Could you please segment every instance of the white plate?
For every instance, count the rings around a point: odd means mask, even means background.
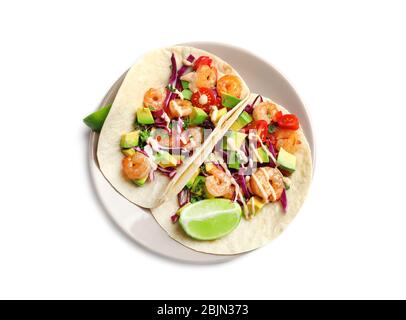
[[[89,147],[89,158],[91,175],[94,187],[100,201],[115,224],[131,238],[139,244],[158,254],[169,258],[196,263],[217,263],[227,261],[238,256],[223,256],[200,253],[187,248],[170,238],[154,219],[148,211],[138,207],[127,200],[114,190],[99,170],[97,163],[96,151],[98,138],[98,134],[91,133]],[[312,151],[314,167],[315,159],[314,141],[309,117],[302,102],[293,88],[279,72],[264,60],[243,49],[219,43],[207,42],[195,42],[185,44],[206,50],[219,56],[236,68],[247,83],[252,92],[259,93],[272,99],[284,106],[290,111],[298,115]],[[113,85],[101,103],[99,107],[112,103],[125,76],[125,72]]]

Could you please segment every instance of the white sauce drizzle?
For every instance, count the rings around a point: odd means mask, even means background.
[[[212,109],[210,116],[211,121],[214,123],[216,122],[218,114],[218,110],[217,106],[211,106],[211,111]]]
[[[182,60],[182,62],[185,66],[189,66],[189,67],[193,65],[193,63],[189,61],[185,58]]]
[[[234,139],[230,138],[227,138],[227,144],[230,150],[236,152],[237,156],[242,162],[246,163],[248,160],[248,159],[244,152],[236,147]]]
[[[196,72],[191,72],[181,76],[181,78],[179,79],[190,82],[189,83],[189,88],[192,92],[196,92],[197,90],[196,83],[197,75],[196,77]]]
[[[202,94],[199,98],[199,104],[204,105],[206,105],[208,102],[208,98],[206,94]]]

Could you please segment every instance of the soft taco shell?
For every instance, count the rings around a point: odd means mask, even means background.
[[[303,133],[302,129],[299,129],[301,143],[298,150],[295,154],[297,158],[297,168],[290,178],[292,182],[291,188],[287,192],[288,206],[287,213],[283,212],[282,206],[279,202],[266,204],[259,213],[253,219],[248,221],[242,218],[239,226],[234,231],[224,238],[212,241],[198,241],[191,238],[184,233],[179,224],[172,224],[170,216],[177,211],[178,205],[176,197],[172,197],[164,204],[159,207],[152,210],[152,213],[157,221],[170,237],[189,248],[200,252],[224,255],[231,255],[250,251],[260,247],[271,241],[281,234],[297,214],[305,199],[312,179],[312,160],[310,147]],[[187,181],[189,177],[196,171],[203,161],[188,168],[189,175],[183,179]],[[289,113],[285,108],[278,106],[283,113]],[[252,94],[250,98],[250,103],[258,95]],[[222,131],[221,136],[226,132],[227,129]],[[265,102],[271,99],[264,98]]]
[[[158,172],[153,182],[147,182],[143,187],[137,187],[122,176],[121,167],[122,156],[119,145],[120,139],[122,134],[132,131],[136,110],[142,106],[144,93],[150,88],[159,88],[167,85],[170,74],[170,58],[174,52],[178,68],[182,65],[182,60],[190,54],[198,57],[203,55],[210,56],[213,60],[213,64],[220,73],[237,74],[243,82],[242,105],[249,95],[248,88],[236,71],[220,58],[205,51],[191,47],[180,46],[155,50],[148,53],[136,62],[128,72],[119,90],[100,134],[97,151],[97,156],[100,169],[105,177],[116,190],[131,202],[142,207],[149,208],[157,206],[171,180]],[[210,136],[217,136],[228,117],[241,110],[238,105],[223,117],[216,128]],[[178,179],[191,163],[192,159],[187,159],[178,169],[178,174],[172,179],[172,183]],[[207,139],[201,148],[211,140]],[[200,151],[196,149],[195,154]]]

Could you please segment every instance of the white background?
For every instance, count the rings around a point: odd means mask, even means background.
[[[406,298],[406,212],[405,208],[406,122],[406,9],[401,1],[149,1],[3,1],[0,5],[0,82],[1,86],[0,161],[0,298],[295,298]],[[80,120],[94,109],[112,83],[140,54],[153,48],[189,41],[203,40],[224,42],[246,48],[269,61],[287,76],[306,104],[312,116],[317,144],[317,166],[310,194],[298,217],[283,235],[270,245],[232,262],[219,265],[188,265],[158,257],[134,244],[119,232],[106,216],[94,196],[90,183],[87,164],[87,145],[88,131]]]

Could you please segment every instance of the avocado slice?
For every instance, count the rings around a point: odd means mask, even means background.
[[[258,149],[257,147],[257,152],[260,159],[257,159],[258,162],[263,163],[269,163],[270,159],[269,161],[269,156],[267,152],[265,151],[263,147],[259,147]]]
[[[247,206],[251,215],[255,215],[259,213],[259,212],[265,204],[259,197],[255,196],[252,196],[247,203]]]
[[[187,188],[190,189],[192,188],[193,184],[200,172],[200,170],[197,170],[189,180],[186,185]]]
[[[176,167],[178,163],[178,160],[173,156],[169,153],[165,151],[159,151],[155,156],[155,160],[160,166],[164,168],[171,167]]]
[[[111,108],[111,105],[107,105],[92,113],[83,119],[83,122],[93,131],[98,132],[101,130],[107,116]]]
[[[229,150],[228,140],[231,139],[234,143],[235,148],[240,149],[245,140],[247,136],[247,134],[241,132],[235,131],[228,131],[224,137],[223,140],[223,149],[225,150]],[[235,150],[230,150],[233,151]]]
[[[184,90],[189,89],[189,82],[184,80],[181,80],[181,83],[182,87]]]
[[[128,149],[122,149],[121,151],[123,155],[128,156],[132,156],[136,153],[134,149],[130,148]]]
[[[230,128],[230,129],[234,131],[238,131],[240,130],[253,121],[253,119],[251,115],[245,111],[243,111],[238,118],[233,124]]]
[[[138,130],[122,135],[120,143],[120,147],[124,149],[126,149],[138,146],[139,138],[139,130]]]
[[[148,177],[143,178],[145,179],[133,180],[132,181],[135,185],[140,186],[144,185]]]
[[[242,100],[234,96],[224,93],[222,95],[222,105],[227,108],[232,108],[239,104],[241,101]]]
[[[219,110],[218,109],[215,115],[215,117],[213,117],[213,112],[211,116],[211,121],[215,124],[217,124],[220,119],[226,114],[227,114],[227,109],[225,108],[223,108]]]
[[[154,119],[151,112],[149,108],[142,107],[137,110],[137,122],[140,124],[146,124],[144,125],[150,124],[154,124]]]
[[[182,92],[182,94],[183,98],[187,100],[191,100],[191,98],[193,94],[193,92],[192,91],[188,89],[184,89]]]
[[[277,159],[277,163],[278,167],[290,173],[293,173],[296,169],[296,156],[292,154],[291,154],[282,148],[281,148],[278,155]]]
[[[238,157],[236,152],[230,152],[230,156],[228,160],[228,166],[229,168],[238,170],[241,166],[240,161]]]
[[[189,119],[190,119],[190,124],[193,125],[197,125],[201,124],[206,120],[208,116],[206,112],[203,109],[199,108],[193,107],[193,109]]]

